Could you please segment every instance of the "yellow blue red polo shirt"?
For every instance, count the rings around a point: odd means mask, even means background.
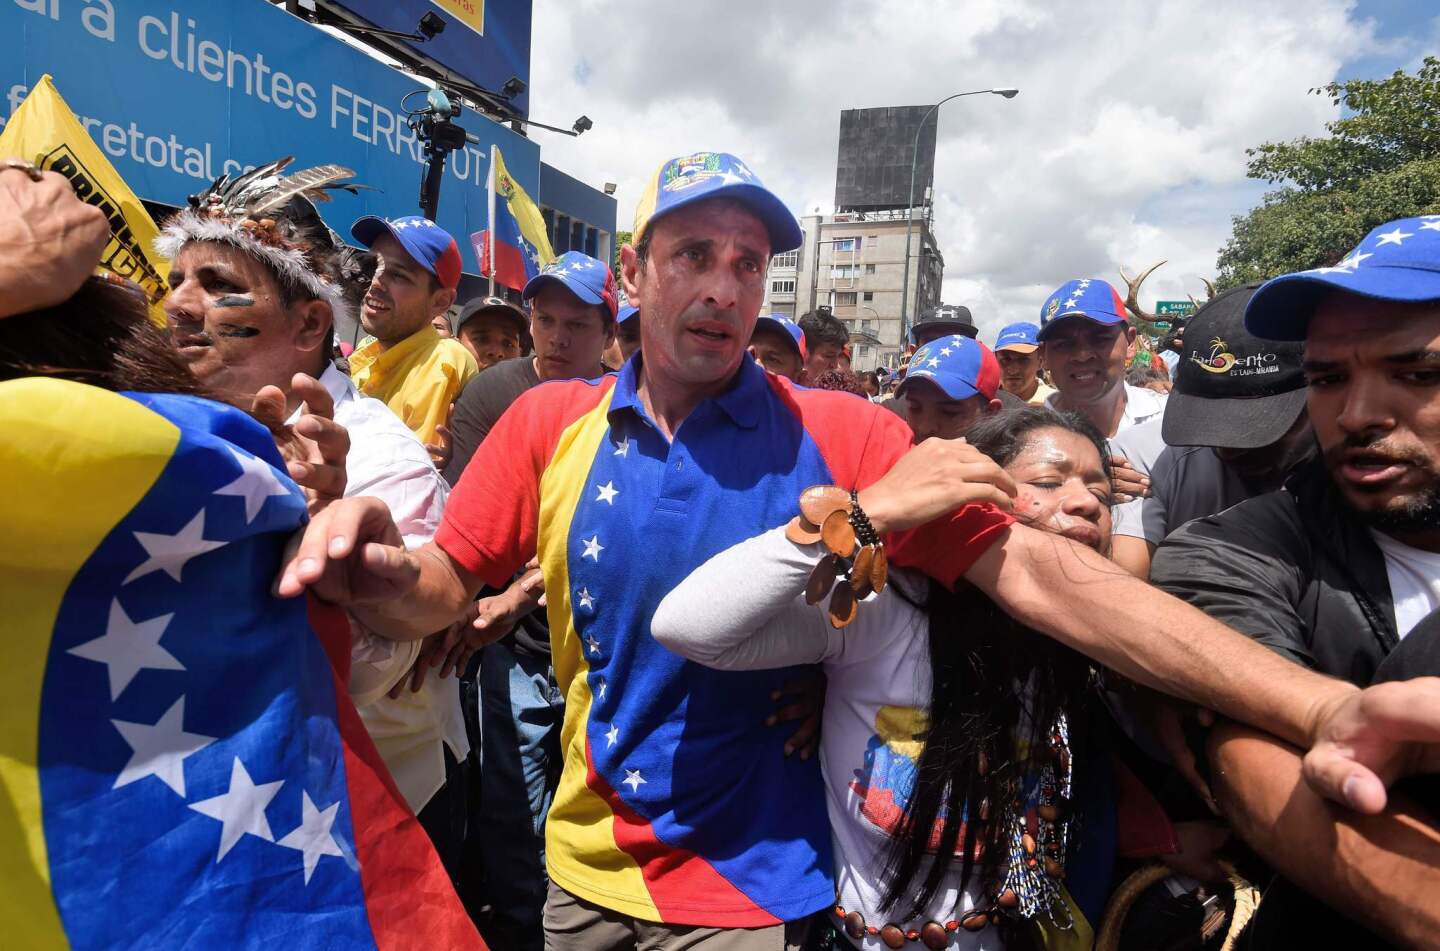
[[[767,727],[772,691],[794,677],[795,670],[725,672],[690,663],[664,649],[650,635],[650,620],[664,595],[711,555],[794,517],[804,488],[825,483],[860,488],[877,481],[911,445],[910,431],[897,417],[847,393],[802,389],[744,359],[730,390],[697,406],[668,442],[648,417],[637,395],[638,356],[618,373],[597,380],[540,384],[520,397],[482,443],[451,496],[436,542],[462,566],[498,588],[537,551],[545,577],[554,666],[567,705],[561,739],[565,765],[546,826],[548,874],[557,885],[584,899],[636,918],[680,925],[760,927],[801,917],[834,903],[831,842],[818,763],[783,755],[790,726]],[[1011,518],[992,507],[974,505],[934,524],[887,540],[891,557],[951,584],[1003,532]]]

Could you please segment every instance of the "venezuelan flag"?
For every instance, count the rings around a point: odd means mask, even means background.
[[[427,839],[399,795],[345,693],[349,648],[348,621],[332,607],[274,598],[269,592],[287,539],[306,519],[303,496],[286,475],[267,431],[241,412],[217,403],[181,396],[119,394],[55,379],[31,378],[0,383],[0,469],[6,477],[0,584],[6,631],[0,642],[0,914],[9,948],[301,947],[411,949],[482,948]]]

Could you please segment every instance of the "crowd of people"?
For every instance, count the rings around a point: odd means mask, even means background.
[[[1440,488],[1440,227],[1430,215],[1376,227],[1343,262],[1219,293],[1151,353],[1115,287],[1098,277],[1064,281],[1030,322],[1009,323],[987,346],[967,309],[916,323],[900,370],[852,373],[847,327],[830,312],[761,315],[769,261],[803,241],[795,216],[738,157],[702,151],[658,167],[616,265],[570,250],[519,289],[457,303],[463,261],[455,239],[425,217],[359,218],[344,241],[275,167],[217,182],[162,226],[159,249],[171,263],[162,330],[123,283],[92,277],[109,225],[59,177],[11,160],[0,174],[0,401],[24,398],[4,382],[45,376],[117,392],[176,393],[238,408],[273,434],[286,481],[304,492],[309,519],[266,565],[279,600],[305,595],[343,610],[350,628],[349,698],[480,934],[496,949],[1440,947],[1440,836]],[[367,336],[352,350],[335,339],[336,321],[354,313]],[[246,524],[285,489],[244,491]],[[208,544],[197,529],[182,557],[204,559]]]

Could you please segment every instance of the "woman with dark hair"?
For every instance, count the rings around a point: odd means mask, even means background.
[[[688,659],[722,669],[753,669],[820,663],[829,680],[821,745],[835,855],[837,898],[833,924],[858,947],[1011,948],[1040,943],[1039,928],[1071,928],[1073,907],[1063,889],[1064,864],[1070,849],[1071,739],[1069,726],[1090,686],[1091,668],[1086,658],[1013,621],[975,588],[952,592],[911,572],[894,571],[889,585],[862,604],[852,624],[839,631],[802,595],[824,547],[794,543],[781,527],[734,546],[697,569],[663,601],[651,627],[657,640]],[[1020,520],[1105,552],[1110,541],[1110,484],[1103,438],[1081,417],[1028,405],[984,419],[966,437],[1010,473],[1020,489],[1013,509]]]

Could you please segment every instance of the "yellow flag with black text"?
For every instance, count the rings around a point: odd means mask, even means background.
[[[110,222],[111,238],[102,255],[99,268],[136,283],[148,295],[152,319],[164,323],[159,305],[167,291],[165,280],[170,265],[152,249],[158,230],[155,222],[61,97],[49,73],[43,76],[0,130],[0,157],[20,158],[67,177],[79,198],[103,210]]]

